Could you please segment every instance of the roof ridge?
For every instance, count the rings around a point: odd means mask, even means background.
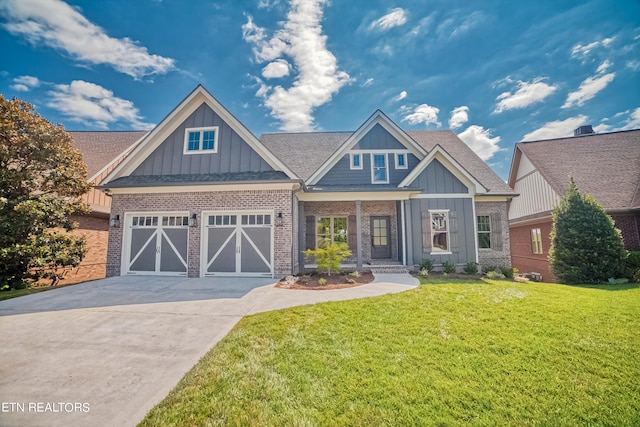
[[[629,129],[619,130],[608,132],[597,133],[578,135],[574,135],[563,137],[559,137],[547,139],[530,140],[530,141],[525,140],[516,142],[518,144],[530,144],[540,142],[554,141],[565,140],[571,140],[581,138],[586,138],[590,137],[599,136],[609,135],[628,132],[640,131],[640,127],[635,129]]]

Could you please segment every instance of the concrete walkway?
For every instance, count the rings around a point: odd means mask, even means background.
[[[0,302],[0,426],[132,426],[137,424],[155,404],[159,403],[195,363],[234,327],[244,315],[300,305],[352,299],[400,292],[415,287],[419,281],[407,275],[377,275],[373,283],[349,289],[318,291],[275,289],[272,279],[228,279],[216,278],[192,279],[144,276],[111,278],[58,289]]]

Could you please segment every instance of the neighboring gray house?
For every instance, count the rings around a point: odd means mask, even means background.
[[[326,240],[347,242],[354,254],[346,263],[357,269],[369,269],[369,265],[413,266],[428,257],[438,265],[448,260],[461,267],[469,261],[495,265],[510,266],[510,249],[507,206],[515,192],[451,131],[404,131],[378,110],[354,132],[326,132],[267,134],[258,139],[200,85],[170,113],[102,183],[102,188],[113,197],[107,275],[142,274],[184,275],[190,277],[221,275],[261,275],[277,277],[301,271],[306,266],[302,251]]]

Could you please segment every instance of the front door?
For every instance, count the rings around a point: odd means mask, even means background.
[[[370,218],[371,228],[371,240],[372,244],[371,249],[371,257],[374,259],[378,259],[391,258],[390,220],[390,216],[373,216]]]

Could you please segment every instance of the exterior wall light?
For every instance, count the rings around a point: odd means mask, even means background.
[[[279,212],[276,217],[275,220],[275,225],[279,227],[283,226],[284,221],[283,220],[283,216],[282,212]]]
[[[120,215],[116,213],[115,217],[111,218],[110,221],[110,226],[114,228],[119,228],[120,226]]]
[[[189,219],[188,225],[190,226],[188,227],[196,227],[198,224],[197,218],[197,214],[195,213],[193,213]]]

